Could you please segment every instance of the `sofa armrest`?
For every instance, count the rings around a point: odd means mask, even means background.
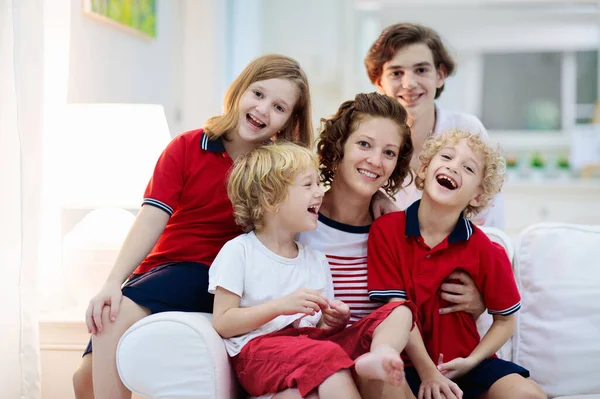
[[[152,315],[139,321],[127,330],[120,340],[117,350],[117,366],[119,374],[125,386],[132,391],[151,399],[237,398],[237,383],[231,369],[225,348],[221,338],[212,327],[210,314],[177,312],[166,312]]]

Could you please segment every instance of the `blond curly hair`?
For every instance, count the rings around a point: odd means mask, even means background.
[[[433,157],[443,148],[449,145],[458,143],[462,139],[467,139],[467,143],[474,152],[481,155],[484,164],[483,171],[483,177],[481,182],[482,194],[479,206],[468,205],[464,211],[465,217],[469,218],[478,214],[488,206],[491,199],[500,192],[504,181],[506,169],[506,163],[504,158],[501,154],[499,148],[492,147],[481,135],[455,129],[447,131],[439,135],[432,136],[426,140],[419,158],[420,162],[419,171],[426,171]],[[415,178],[415,185],[419,190],[423,190],[424,186],[424,179],[417,174]]]
[[[279,141],[256,149],[245,155],[238,157],[228,177],[227,192],[233,206],[236,223],[242,227],[246,232],[256,229],[260,230],[264,225],[265,210],[275,211],[287,199],[288,189],[298,174],[311,168],[318,171],[318,161],[316,155],[305,147],[285,141]]]

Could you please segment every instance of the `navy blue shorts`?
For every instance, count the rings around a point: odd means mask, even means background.
[[[518,374],[527,379],[530,374],[528,370],[511,362],[496,358],[488,358],[483,361],[468,373],[454,381],[460,388],[463,392],[463,399],[472,399],[488,391],[495,382],[504,377],[511,374]],[[415,367],[407,367],[405,370],[406,379],[415,397],[418,397],[418,393],[421,382]]]
[[[146,273],[132,276],[122,285],[122,294],[137,304],[148,309],[151,314],[169,311],[199,312],[212,313],[213,307],[214,295],[208,293],[208,287],[209,279],[208,274],[209,268],[206,264],[191,262],[178,262],[155,267]],[[93,351],[91,338],[83,356]]]

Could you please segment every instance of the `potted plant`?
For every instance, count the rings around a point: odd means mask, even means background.
[[[544,175],[544,169],[546,165],[545,159],[543,157],[540,152],[534,152],[531,156],[530,164],[531,170],[531,178],[536,180],[543,179]]]
[[[569,179],[571,175],[570,172],[570,165],[569,158],[565,155],[560,155],[559,157],[558,155],[556,162],[556,166],[558,173],[558,177],[562,179]]]

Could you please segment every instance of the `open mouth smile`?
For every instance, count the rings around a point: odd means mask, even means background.
[[[247,122],[253,127],[258,130],[259,130],[265,127],[267,125],[259,119],[254,116],[250,114],[247,114],[246,117]]]
[[[458,188],[458,183],[452,178],[446,175],[442,174],[436,176],[436,180],[438,184],[449,190],[454,190]]]

